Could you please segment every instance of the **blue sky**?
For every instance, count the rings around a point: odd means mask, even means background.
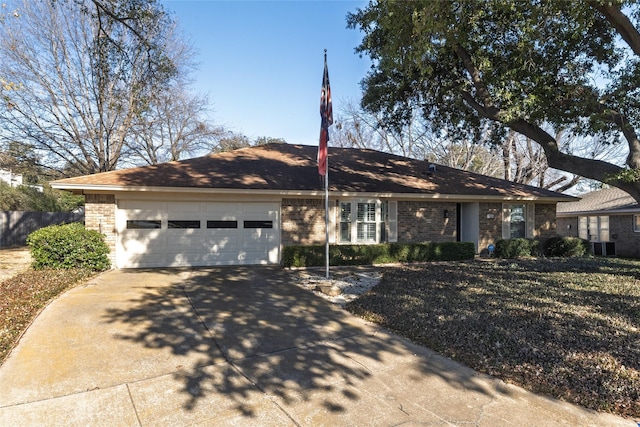
[[[367,1],[266,1],[164,0],[163,4],[178,22],[186,38],[197,51],[198,70],[194,73],[196,90],[208,94],[211,102],[213,122],[253,139],[263,136],[285,139],[289,143],[312,145],[318,144],[320,126],[319,101],[322,79],[324,50],[326,48],[335,116],[342,101],[360,99],[360,82],[371,65],[367,57],[361,58],[353,51],[361,40],[360,32],[346,28],[346,14],[367,5]]]

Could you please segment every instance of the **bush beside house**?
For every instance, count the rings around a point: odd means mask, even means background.
[[[336,266],[345,265],[367,265],[400,262],[440,261],[448,261],[474,259],[475,253],[474,243],[469,242],[442,242],[438,243],[427,242],[406,244],[397,243],[370,245],[330,245],[329,251],[330,265]],[[299,267],[322,266],[325,262],[325,253],[326,249],[324,245],[315,245],[311,246],[285,246],[283,250],[283,267]]]
[[[83,224],[74,223],[70,224],[49,226],[31,233],[27,239],[27,243],[30,248],[33,260],[33,267],[37,269],[45,268],[64,269],[78,268],[98,271],[102,271],[110,268],[110,262],[108,258],[109,250],[103,235],[93,230],[86,230]]]
[[[575,237],[555,236],[543,241],[532,239],[519,238],[498,240],[495,246],[495,256],[498,258],[514,259],[519,258],[544,256],[553,257],[578,257],[586,255],[590,253],[590,246],[588,241]]]

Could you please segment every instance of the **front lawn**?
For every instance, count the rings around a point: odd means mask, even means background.
[[[540,394],[547,394],[596,410],[610,412],[625,416],[640,417],[640,261],[605,258],[581,258],[577,259],[481,260],[467,262],[443,262],[389,269],[385,272],[381,284],[346,306],[349,311],[378,323],[410,339],[478,370]]]

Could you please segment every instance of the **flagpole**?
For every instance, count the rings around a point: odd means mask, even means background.
[[[325,251],[326,279],[329,279],[329,213],[328,154],[329,128],[333,122],[332,105],[327,62],[327,51],[325,48],[324,53],[324,68],[320,104],[321,126],[320,139],[318,151],[318,170],[320,175],[324,178],[325,194]]]
[[[326,274],[326,279],[329,279],[329,203],[328,180],[329,176],[328,158],[327,154],[326,166],[325,183],[325,244]]]

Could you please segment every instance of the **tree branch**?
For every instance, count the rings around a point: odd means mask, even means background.
[[[640,34],[629,19],[621,10],[619,6],[608,2],[600,3],[601,2],[591,1],[590,6],[600,12],[610,24],[614,27],[617,32],[634,52],[638,56],[640,56]]]
[[[469,74],[472,82],[477,91],[478,97],[482,102],[487,112],[493,111],[493,114],[497,114],[497,110],[494,105],[493,101],[486,86],[483,81],[480,72],[476,67],[469,53],[463,47],[456,43],[454,45],[454,49],[458,57],[462,62],[465,68]]]

